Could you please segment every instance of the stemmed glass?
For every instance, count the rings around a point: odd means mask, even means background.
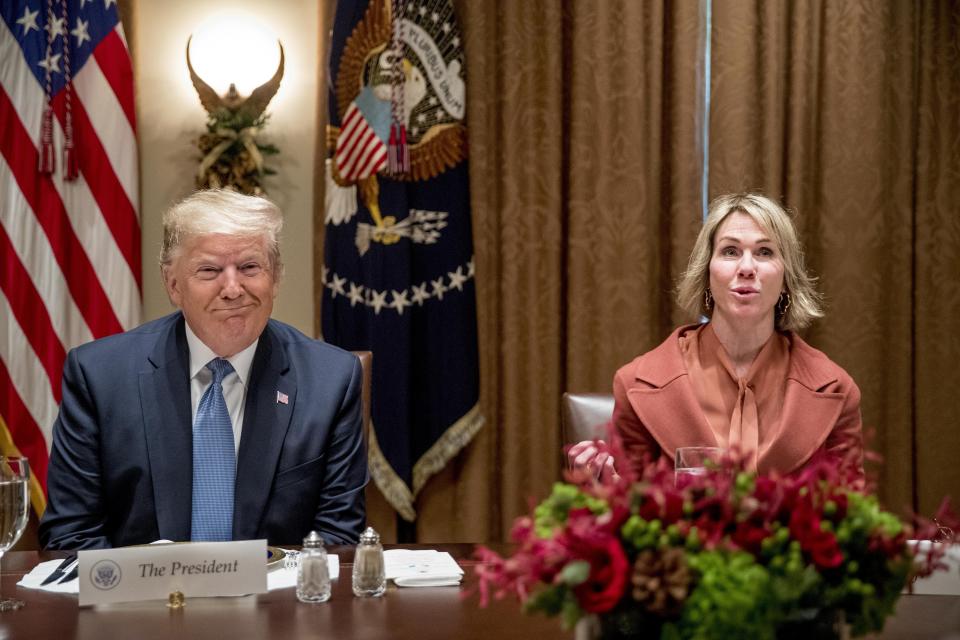
[[[26,457],[0,457],[0,563],[5,552],[17,542],[27,525],[29,509],[29,465]],[[24,602],[13,599],[3,599],[0,592],[0,611],[16,610],[24,606]]]

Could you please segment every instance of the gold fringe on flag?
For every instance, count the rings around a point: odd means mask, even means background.
[[[414,500],[431,476],[443,469],[473,438],[483,425],[484,420],[478,403],[446,430],[443,434],[419,459],[413,466],[413,490],[398,476],[390,465],[379,446],[374,429],[370,430],[368,457],[369,469],[376,485],[390,505],[408,522],[413,522],[416,518]]]

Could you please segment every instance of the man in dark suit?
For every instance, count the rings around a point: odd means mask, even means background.
[[[298,544],[310,530],[317,530],[328,543],[355,543],[365,522],[364,489],[367,479],[366,455],[361,430],[361,366],[354,355],[313,339],[270,317],[282,270],[278,242],[283,216],[268,200],[224,191],[195,192],[165,214],[161,267],[166,290],[179,311],[127,332],[89,343],[70,352],[64,369],[62,405],[54,429],[48,480],[48,506],[40,525],[40,540],[47,549],[83,549],[147,543],[158,539],[191,540],[267,539],[271,544]]]

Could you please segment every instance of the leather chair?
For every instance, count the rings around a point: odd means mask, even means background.
[[[614,398],[612,393],[571,393],[567,392],[562,395],[562,417],[561,422],[563,444],[572,444],[585,440],[605,437],[604,427],[612,416],[614,405]]]
[[[362,418],[364,442],[365,444],[369,443],[369,436],[371,425],[371,398],[372,376],[372,360],[373,356],[371,351],[353,351],[352,353],[359,358],[362,368]]]
[[[373,527],[379,534],[382,543],[396,543],[398,539],[396,513],[377,488],[371,477],[365,489],[365,501],[367,521],[367,525]],[[370,435],[372,427],[371,407],[372,389],[372,362],[373,356],[371,351],[352,351],[360,360],[363,371],[362,396],[362,414],[364,441],[365,447],[369,452]]]

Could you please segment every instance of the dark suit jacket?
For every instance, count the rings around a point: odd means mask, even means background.
[[[183,316],[178,312],[129,331],[80,346],[69,353],[64,369],[62,405],[54,429],[48,480],[48,505],[39,527],[40,541],[48,549],[84,549],[147,543],[159,539],[190,540],[192,481],[192,424],[188,353]],[[361,365],[353,354],[309,338],[288,325],[271,320],[260,337],[251,368],[237,464],[233,528],[234,539],[266,539],[272,544],[299,544],[310,529],[317,530],[328,543],[355,543],[365,522],[364,489],[367,479],[366,453],[361,430]],[[278,402],[278,391],[287,395],[288,403]]]
[[[774,470],[784,473],[796,472],[819,451],[854,465],[857,473],[862,477],[862,426],[859,389],[850,376],[823,353],[810,346],[794,333],[789,332],[790,360],[778,431],[766,446],[758,451],[758,472],[768,473]],[[665,455],[672,461],[677,447],[692,446],[717,446],[717,440],[703,413],[692,387],[679,345],[679,336],[682,331],[696,329],[695,325],[678,328],[658,347],[638,357],[617,371],[613,384],[615,402],[613,422],[622,440],[628,460],[636,473],[641,473],[645,462]]]

